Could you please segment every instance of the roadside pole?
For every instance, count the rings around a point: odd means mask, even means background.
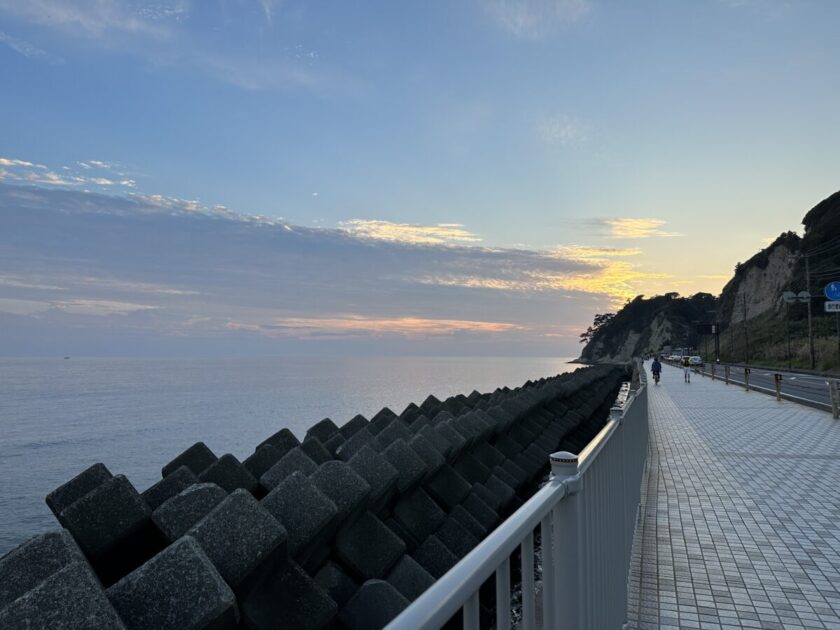
[[[810,362],[810,367],[813,371],[816,367],[815,354],[815,350],[813,332],[811,295],[810,266],[809,257],[806,253],[805,257],[806,289],[809,298],[807,302],[808,330]]]

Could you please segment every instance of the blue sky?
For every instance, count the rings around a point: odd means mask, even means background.
[[[499,351],[551,334],[550,352],[576,352],[575,330],[628,295],[719,290],[736,262],[747,258],[783,230],[796,229],[805,211],[838,188],[840,124],[840,45],[836,36],[840,4],[831,1],[731,0],[632,2],[585,0],[471,0],[406,3],[245,0],[142,2],[123,0],[0,0],[0,69],[5,92],[0,102],[0,184],[4,189],[0,218],[14,224],[20,188],[37,188],[42,203],[78,208],[80,195],[103,212],[127,199],[156,207],[201,208],[218,214],[269,217],[324,239],[313,265],[335,265],[330,243],[336,230],[357,242],[420,249],[428,265],[398,271],[428,292],[423,309],[403,295],[404,316],[446,321],[487,320],[520,328],[513,342],[496,343],[512,331],[473,330],[472,346]],[[18,262],[28,257],[45,261],[45,240],[22,249],[7,241],[4,251],[0,299],[67,303],[19,293],[21,284],[48,286],[50,282],[26,280]],[[312,304],[306,312],[263,313],[264,323],[275,317],[323,318],[339,328],[361,313],[348,297],[343,303]],[[492,252],[525,252],[540,259],[528,274],[523,262],[489,273],[485,258]],[[364,316],[386,328],[384,314],[390,294],[373,295]],[[428,267],[454,250],[470,252],[444,274]],[[344,274],[347,287],[368,284],[377,265]],[[255,282],[252,298],[226,301],[231,322],[259,291]],[[113,277],[119,261],[102,257],[99,276]],[[539,323],[529,320],[527,302],[552,314]],[[456,313],[457,302],[481,304],[480,313]],[[413,342],[398,327],[388,344]],[[173,334],[174,323],[158,321],[157,335]],[[551,266],[547,259],[566,261],[562,274]],[[126,313],[108,313],[118,329]],[[24,343],[0,352],[27,352]],[[254,259],[254,273],[271,272]],[[386,343],[365,336],[358,345]]]

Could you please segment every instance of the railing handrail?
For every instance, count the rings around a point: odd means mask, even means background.
[[[466,603],[481,586],[520,545],[523,541],[560,502],[571,493],[568,486],[572,479],[552,479],[509,517],[450,570],[440,578],[388,625],[385,630],[437,630],[448,622]],[[578,455],[580,475],[588,468],[621,424],[615,417],[611,417],[599,432]],[[647,386],[643,379],[639,388],[634,392],[620,409],[624,416],[638,399],[638,393]]]

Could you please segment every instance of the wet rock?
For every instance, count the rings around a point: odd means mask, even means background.
[[[167,540],[173,542],[181,537],[192,527],[207,515],[220,503],[226,498],[227,494],[224,490],[215,484],[209,483],[193,485],[165,502],[152,513],[152,520]]]
[[[197,442],[183,452],[162,468],[162,477],[167,476],[182,466],[187,466],[195,475],[199,475],[205,469],[214,463],[217,459],[216,455],[202,442]]]
[[[46,503],[56,517],[66,508],[92,490],[112,478],[112,474],[103,463],[97,463],[49,493],[46,498]]]
[[[176,495],[190,486],[199,482],[195,474],[186,466],[182,466],[143,492],[141,496],[145,501],[152,511],[154,510],[170,498]]]
[[[106,593],[111,603],[129,630],[202,630],[210,628],[214,630],[235,629],[238,623],[238,611],[234,594],[194,539],[189,536],[185,536],[109,588]]]

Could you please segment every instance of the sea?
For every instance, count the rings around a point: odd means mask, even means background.
[[[125,474],[140,492],[159,480],[161,467],[197,440],[205,442],[217,455],[231,453],[243,461],[259,442],[285,426],[302,439],[310,425],[328,416],[339,426],[358,413],[370,417],[386,405],[399,414],[410,402],[421,403],[430,393],[442,399],[459,393],[484,392],[574,370],[569,358],[436,358],[426,357],[374,358],[274,358],[178,359],[0,359],[0,556],[35,535],[59,526],[43,500],[50,491],[96,462],[103,462],[113,474]]]

